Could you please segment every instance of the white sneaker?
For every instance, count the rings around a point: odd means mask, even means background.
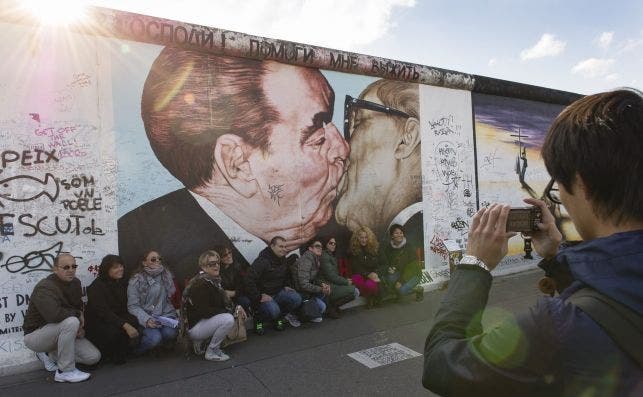
[[[198,355],[203,355],[206,351],[206,347],[207,347],[204,342],[205,341],[193,341],[193,349],[195,354]]]
[[[297,327],[301,326],[301,323],[295,315],[291,313],[289,313],[284,316],[284,319],[288,321],[289,324],[293,327]]]
[[[322,317],[318,317],[316,318],[310,319],[311,322],[317,323],[321,323],[323,321]]]
[[[50,372],[57,371],[58,369],[57,363],[49,357],[48,353],[44,352],[36,352],[36,357],[43,363],[46,370]]]
[[[216,350],[208,348],[205,353],[205,354],[204,358],[209,361],[225,361],[230,359],[230,357],[221,350],[220,349],[216,349]]]
[[[62,372],[59,370],[57,370],[54,379],[57,382],[68,382],[72,383],[81,382],[86,380],[90,377],[90,373],[83,372],[75,368],[71,371]]]

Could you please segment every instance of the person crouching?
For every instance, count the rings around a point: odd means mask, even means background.
[[[235,309],[244,319],[247,313],[239,306],[235,307],[223,288],[221,283],[220,270],[220,255],[214,251],[207,251],[200,255],[198,262],[200,269],[200,273],[190,281],[184,292],[183,307],[187,316],[188,335],[192,341],[195,354],[204,356],[207,361],[227,361],[230,357],[221,350],[220,345],[233,328],[235,321],[233,314]]]

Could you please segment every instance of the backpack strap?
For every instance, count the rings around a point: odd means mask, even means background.
[[[572,294],[567,300],[577,306],[598,324],[603,328],[603,329],[622,350],[637,362],[640,367],[643,367],[643,316],[635,312],[628,307],[589,287],[584,287]]]

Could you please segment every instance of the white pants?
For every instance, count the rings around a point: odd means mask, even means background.
[[[74,317],[69,317],[58,323],[50,323],[43,326],[24,336],[24,340],[26,347],[35,352],[48,352],[57,363],[59,370],[63,372],[74,370],[76,362],[88,365],[92,365],[98,362],[101,357],[100,351],[87,339],[76,337],[80,324],[79,318]]]
[[[202,319],[188,331],[188,334],[191,339],[196,342],[203,341],[209,338],[211,338],[208,348],[214,350],[218,349],[221,343],[234,326],[235,319],[232,314],[226,313],[222,313],[207,319]]]

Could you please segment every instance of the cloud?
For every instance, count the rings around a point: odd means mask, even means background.
[[[556,40],[555,35],[546,33],[541,36],[541,38],[533,47],[522,50],[520,56],[523,61],[525,60],[541,58],[549,56],[555,56],[561,54],[565,50],[566,42],[560,40]]]
[[[608,49],[613,40],[614,34],[614,32],[602,32],[600,36],[595,40],[596,45],[600,48],[604,50]]]
[[[620,50],[619,48],[619,53],[624,53],[632,51],[643,45],[643,30],[642,30],[639,37],[637,38],[632,38],[628,39],[622,44]]]
[[[614,73],[607,75],[605,78],[606,81],[611,82],[615,81],[616,80],[620,77],[618,73]]]
[[[593,78],[605,76],[609,74],[611,68],[614,63],[614,59],[606,59],[590,58],[580,62],[574,66],[570,71],[574,74],[579,74],[586,78]]]
[[[85,0],[98,5],[225,29],[261,36],[351,51],[385,37],[395,26],[395,12],[401,9],[416,7],[416,0],[327,0],[323,1],[305,0],[219,0],[215,2],[211,0],[193,0],[178,8],[175,0],[156,0],[151,6],[149,1],[135,0]]]
[[[497,65],[497,59],[495,58],[491,58],[488,62],[488,66],[491,67],[493,67]]]

